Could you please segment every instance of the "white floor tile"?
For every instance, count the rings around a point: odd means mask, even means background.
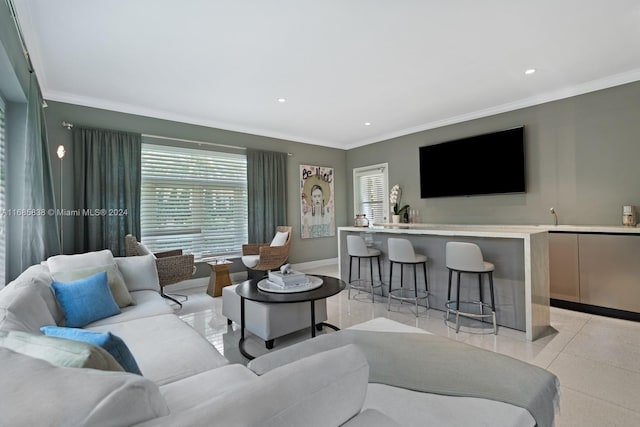
[[[639,411],[640,405],[640,374],[627,370],[615,367],[605,363],[598,362],[564,353],[562,353],[549,365],[549,370],[558,376],[561,386],[577,391],[607,402],[618,405],[633,411]]]
[[[619,406],[571,389],[561,387],[560,404],[560,412],[556,418],[556,427],[625,427],[640,426],[640,414]]]

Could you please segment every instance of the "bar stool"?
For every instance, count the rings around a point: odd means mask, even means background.
[[[492,318],[493,324],[494,334],[497,334],[497,329],[493,280],[493,272],[495,268],[494,264],[484,261],[480,247],[474,243],[462,242],[446,242],[446,265],[449,270],[448,291],[447,303],[445,304],[447,309],[447,322],[449,319],[450,312],[456,314],[456,333],[459,333],[459,316],[471,318],[476,318],[482,320],[489,317]],[[460,299],[461,273],[467,273],[478,274],[479,301],[462,301]],[[490,305],[483,301],[482,280],[482,274],[487,274],[489,279],[491,303]],[[460,310],[460,302],[464,304],[479,304],[479,313],[474,313]],[[452,301],[451,296],[452,278],[453,272],[457,272],[457,286],[456,299]],[[490,308],[490,313],[485,313],[484,308]]]
[[[381,251],[377,249],[368,248],[364,240],[361,236],[353,235],[347,235],[347,250],[349,257],[349,263],[348,298],[350,300],[350,292],[352,287],[358,290],[370,290],[372,302],[374,302],[374,288],[382,288],[382,281],[380,263],[380,259]],[[361,268],[361,259],[369,259],[370,275],[370,282],[360,278]],[[359,283],[355,286],[353,286],[352,277],[352,266],[354,257],[358,259],[358,279],[354,281]],[[373,273],[373,258],[377,258],[379,280],[379,284],[374,284]],[[369,285],[364,286],[366,281]]]
[[[418,317],[418,302],[421,298],[426,300],[426,308],[429,309],[429,303],[428,296],[429,292],[426,265],[429,259],[424,255],[416,254],[412,244],[408,239],[396,238],[388,238],[388,255],[390,263],[390,273],[388,299],[388,310],[390,310],[391,304],[391,299],[396,299],[402,302],[407,301],[411,301],[415,303],[416,309],[416,317]],[[413,265],[414,275],[414,288],[404,288],[403,268],[405,264]],[[395,263],[400,264],[400,288],[392,289],[393,267]],[[422,264],[423,268],[425,284],[425,290],[418,289],[416,267],[417,264]]]

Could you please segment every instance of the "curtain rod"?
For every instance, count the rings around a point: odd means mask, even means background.
[[[142,137],[153,138],[157,139],[170,140],[197,144],[206,145],[239,150],[246,151],[245,147],[236,146],[204,141],[185,139],[156,135],[147,134],[142,134]]]
[[[159,139],[176,141],[196,144],[213,146],[232,149],[245,151],[248,149],[245,147],[237,146],[204,141],[186,139],[149,134],[141,134],[142,137],[152,138]],[[60,124],[68,130],[71,130],[74,126],[74,124],[64,121]],[[293,156],[293,153],[287,153],[288,156]]]

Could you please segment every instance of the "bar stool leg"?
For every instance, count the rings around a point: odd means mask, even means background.
[[[478,281],[479,291],[480,309],[480,313],[481,315],[484,314],[484,310],[482,284],[482,273],[478,273]]]
[[[416,313],[416,317],[418,317],[418,299],[417,280],[417,272],[416,265],[414,262],[413,266],[414,274],[414,289],[415,303]]]
[[[427,272],[426,263],[423,263],[423,271],[425,280],[426,300],[426,308],[428,309],[430,308],[429,299],[429,290],[428,283]]]
[[[368,258],[370,266],[370,277],[371,283],[370,281],[371,287],[371,294],[372,304],[374,301],[374,292],[373,273],[373,262],[372,258]]]
[[[450,310],[451,294],[452,280],[452,275],[453,271],[449,268],[448,283],[448,290],[447,303],[446,308],[447,306],[446,320],[448,321],[449,320]]]
[[[489,272],[490,293],[491,295],[492,314],[494,329],[494,334],[497,335],[497,325],[496,318],[495,303],[494,290],[493,281],[493,277],[492,272]]]
[[[348,287],[348,299],[350,299],[351,284],[352,276],[352,272],[353,256],[350,256],[349,274]]]
[[[457,284],[456,303],[456,311],[459,311],[460,297],[460,284],[461,274],[458,270],[457,275]]]
[[[389,311],[390,310],[391,296],[392,285],[393,265],[393,261],[390,261],[390,274],[388,294],[388,306],[387,310]]]

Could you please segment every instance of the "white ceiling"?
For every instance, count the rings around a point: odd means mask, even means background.
[[[346,149],[430,128],[510,110],[633,81],[640,80],[640,0],[290,0],[209,0],[13,0],[45,99],[71,103]],[[538,69],[534,75],[523,74],[529,68]]]

